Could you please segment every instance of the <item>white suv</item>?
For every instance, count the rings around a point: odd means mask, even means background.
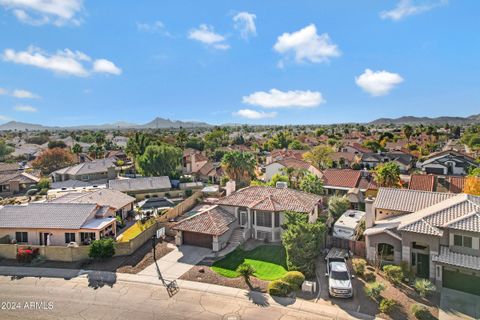
[[[348,270],[347,265],[344,259],[338,258],[331,258],[327,260],[327,270],[326,277],[328,277],[328,284],[329,296],[341,298],[349,298],[353,297],[353,290],[352,283],[351,279],[354,277],[350,275]]]

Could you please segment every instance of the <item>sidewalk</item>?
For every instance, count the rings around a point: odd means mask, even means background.
[[[182,280],[176,280],[179,288],[212,294],[231,297],[237,299],[245,300],[262,307],[273,306],[285,307],[294,310],[306,312],[333,319],[375,319],[374,317],[354,312],[346,312],[346,311],[334,306],[321,305],[301,299],[272,297],[267,294],[222,286]],[[115,273],[103,271],[75,270],[47,268],[21,267],[10,267],[0,266],[0,275],[16,277],[44,277],[63,278],[67,280],[74,278],[87,278],[89,282],[103,282],[112,285],[118,281],[158,285],[163,286],[162,282],[158,277],[146,275]]]

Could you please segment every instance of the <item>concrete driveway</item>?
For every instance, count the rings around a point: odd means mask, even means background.
[[[173,251],[159,259],[158,259],[156,265],[155,263],[149,266],[139,273],[141,275],[158,276],[159,271],[164,279],[172,281],[177,279],[206,257],[212,253],[211,249],[193,246],[183,245],[179,247],[175,246]]]
[[[439,312],[439,320],[457,320],[480,319],[480,296],[478,296],[458,291],[446,288],[441,288],[441,296]]]

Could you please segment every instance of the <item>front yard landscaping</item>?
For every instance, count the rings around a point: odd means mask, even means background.
[[[269,281],[275,280],[281,278],[287,271],[285,249],[281,246],[262,245],[250,251],[246,251],[240,248],[230,253],[224,258],[214,263],[211,268],[215,272],[224,277],[229,278],[236,278],[241,275],[237,271],[238,266],[244,263],[251,265],[255,270],[254,276],[259,279]]]
[[[118,242],[127,242],[133,239],[143,232],[145,230],[152,226],[152,225],[156,223],[156,220],[152,218],[142,223],[142,221],[138,221],[122,233],[117,239]]]

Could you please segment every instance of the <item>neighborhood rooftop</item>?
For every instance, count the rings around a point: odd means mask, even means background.
[[[95,215],[98,207],[94,204],[51,203],[33,203],[26,205],[8,205],[0,208],[0,228],[36,228],[59,229],[80,229],[89,218]]]
[[[174,229],[183,231],[200,233],[213,235],[218,236],[223,234],[229,230],[229,225],[236,220],[235,216],[234,216],[225,210],[217,206],[205,210],[207,211],[202,211],[179,222],[175,224]]]
[[[92,192],[75,192],[67,193],[57,198],[50,201],[50,203],[78,203],[97,204],[101,206],[109,206],[118,209],[126,206],[136,200],[132,197],[119,191],[106,189],[100,189]]]
[[[171,185],[170,180],[168,176],[163,176],[159,177],[148,177],[128,179],[121,179],[111,180],[108,182],[110,190],[112,189],[124,192],[132,191],[136,191],[156,189],[170,189]]]
[[[254,210],[279,211],[292,211],[309,213],[315,209],[321,201],[322,197],[315,195],[291,189],[259,186],[251,186],[240,190],[226,197],[219,200],[217,204],[225,205],[247,207]]]

